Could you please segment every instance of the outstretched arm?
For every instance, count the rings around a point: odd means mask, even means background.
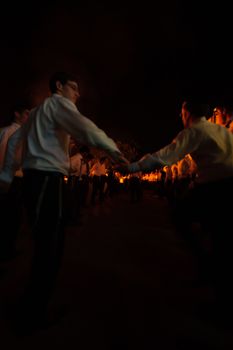
[[[72,102],[65,98],[58,98],[58,107],[54,116],[57,123],[59,125],[70,134],[73,138],[78,140],[79,142],[88,146],[93,147],[104,150],[111,158],[114,162],[118,162],[120,163],[125,162],[124,158],[121,152],[112,138],[108,137],[107,134],[88,118],[84,116],[78,111],[76,107]]]

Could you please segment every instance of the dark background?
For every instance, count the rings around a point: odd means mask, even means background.
[[[11,109],[16,100],[28,97],[33,107],[48,95],[48,78],[55,70],[65,70],[75,74],[79,79],[81,98],[78,106],[81,112],[92,119],[112,137],[127,142],[133,141],[144,150],[153,151],[167,144],[182,127],[179,115],[181,102],[187,97],[194,96],[213,106],[220,101],[233,102],[233,61],[232,44],[233,24],[230,3],[221,2],[215,3],[181,1],[147,2],[143,0],[140,4],[121,2],[84,1],[74,4],[70,1],[59,1],[7,4],[0,14],[0,37],[1,41],[0,70],[1,78],[0,91],[1,97],[0,126],[6,125],[11,120]]]

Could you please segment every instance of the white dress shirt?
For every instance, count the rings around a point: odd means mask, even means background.
[[[20,126],[20,124],[14,122],[10,125],[5,127],[0,130],[0,171],[2,170],[4,163],[6,150],[7,148],[8,140],[11,136]]]
[[[16,149],[21,150],[22,158],[22,169],[34,169],[46,171],[53,171],[68,175],[70,167],[69,151],[70,135],[81,143],[86,145],[104,150],[116,161],[121,160],[122,154],[113,140],[107,136],[105,132],[96,126],[92,121],[81,114],[78,110],[75,104],[68,99],[57,94],[54,94],[48,98],[39,106],[31,111],[28,120],[13,136],[9,141],[11,144],[9,148],[11,150],[6,154],[7,159],[4,171],[0,176],[0,180],[7,182],[11,182],[12,174],[19,165],[15,158],[15,153]]]
[[[132,163],[128,166],[129,170],[134,172],[139,170],[150,171],[160,168],[166,165],[172,165],[189,153],[197,165],[197,181],[201,183],[209,182],[224,179],[229,177],[233,177],[233,134],[229,132],[229,130],[223,126],[208,122],[204,116],[192,124],[192,126],[181,131],[171,143],[158,151],[154,153],[145,155],[138,162]]]
[[[6,153],[9,146],[9,140],[12,136],[21,126],[21,124],[16,123],[18,122],[13,122],[10,126],[2,128],[0,132],[0,172],[3,171],[4,166],[6,159]],[[18,165],[14,172],[12,170],[12,177],[14,176],[19,177],[23,177],[23,172],[21,167],[19,166]],[[17,149],[16,152],[16,157],[19,157],[19,154]],[[17,162],[18,164],[20,163],[18,162]]]

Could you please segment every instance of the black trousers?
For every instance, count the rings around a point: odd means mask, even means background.
[[[46,312],[49,300],[54,288],[62,258],[64,246],[63,206],[63,175],[59,173],[33,170],[28,170],[24,172],[23,185],[23,197],[25,205],[32,231],[34,243],[34,251],[30,276],[23,298],[22,303],[25,316],[29,314],[33,317],[38,317]]]
[[[233,178],[228,178],[223,180],[197,186],[187,194],[187,196],[180,201],[176,203],[173,214],[175,223],[178,230],[196,255],[203,261],[202,238],[206,232],[212,242],[212,254],[205,257],[211,260],[211,272],[213,276],[213,281],[216,293],[217,301],[222,305],[226,304],[229,309],[233,310],[233,286],[232,282],[233,260],[233,237],[231,225],[232,212],[233,184]],[[200,224],[202,230],[198,236],[197,232],[192,232],[191,227],[195,222]]]
[[[106,176],[104,175],[98,176],[94,175],[93,178],[93,186],[91,198],[92,204],[94,204],[96,199],[97,194],[98,196],[98,198],[101,203],[104,199],[104,188],[106,181]]]

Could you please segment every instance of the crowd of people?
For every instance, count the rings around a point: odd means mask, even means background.
[[[64,245],[65,224],[70,220],[79,219],[81,208],[86,205],[91,183],[93,188],[89,199],[92,205],[103,202],[106,194],[114,194],[115,172],[129,175],[129,189],[132,202],[142,199],[141,180],[143,174],[155,172],[160,175],[160,184],[171,205],[174,226],[197,259],[201,278],[205,280],[207,274],[211,273],[216,293],[216,309],[233,311],[231,274],[233,263],[233,258],[231,250],[232,236],[228,228],[228,221],[222,218],[230,217],[231,207],[224,204],[231,198],[233,190],[233,132],[232,112],[225,106],[219,106],[214,109],[214,116],[207,121],[207,105],[190,100],[182,103],[181,116],[184,127],[170,144],[153,153],[147,154],[137,161],[130,163],[112,138],[91,121],[80,113],[76,106],[79,96],[79,91],[76,78],[64,72],[57,72],[51,78],[49,84],[51,94],[42,104],[31,109],[26,105],[16,106],[14,110],[14,120],[12,124],[0,130],[0,183],[1,195],[0,200],[2,219],[8,229],[0,236],[0,260],[14,258],[17,253],[15,245],[21,222],[23,207],[30,225],[34,242],[34,251],[29,280],[19,304],[18,312],[23,327],[36,327],[46,319],[48,304],[62,260]],[[200,237],[193,228],[195,221],[199,223],[201,232],[206,232],[210,235],[213,246],[211,257],[204,252]],[[106,155],[96,158],[90,153],[91,148],[102,150]],[[217,209],[218,215],[213,214]]]

